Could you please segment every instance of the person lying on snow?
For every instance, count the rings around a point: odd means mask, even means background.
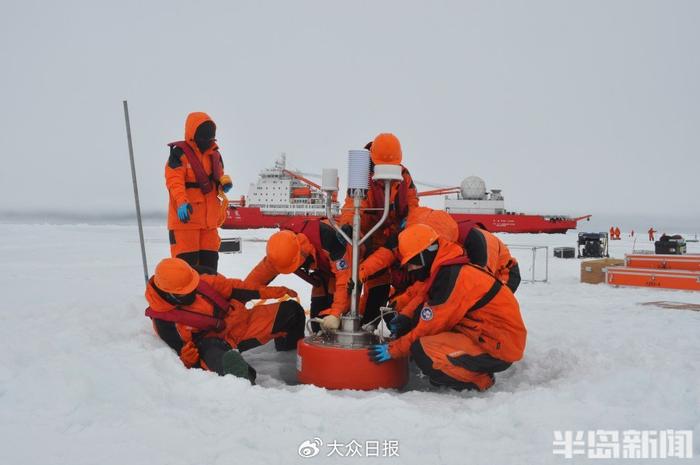
[[[249,310],[245,308],[245,303],[254,299],[270,299],[281,298],[293,292],[283,287],[247,286],[239,279],[230,279],[218,274],[214,275],[200,274],[181,258],[168,258],[161,261],[147,284],[145,295],[149,305],[145,314],[152,319],[153,327],[157,335],[178,353],[184,365],[189,368],[200,368],[223,375],[229,374],[249,379],[253,384],[257,373],[243,359],[240,352],[262,345],[274,338],[276,350],[281,351],[295,350],[298,340],[304,336],[305,314],[300,304],[292,300],[272,304],[258,305]]]
[[[390,330],[399,337],[387,344],[373,345],[369,350],[370,359],[379,364],[391,359],[411,356],[420,369],[428,376],[432,384],[461,390],[466,389],[486,390],[494,384],[494,373],[504,371],[523,356],[526,339],[526,329],[522,320],[518,303],[510,289],[485,269],[470,263],[459,245],[441,238],[431,227],[424,224],[414,224],[401,232],[398,239],[402,265],[410,271],[422,270],[426,276],[425,285],[422,290],[422,305],[416,308],[413,318],[399,314],[390,322]]]

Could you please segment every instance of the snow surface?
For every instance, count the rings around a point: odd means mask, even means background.
[[[666,300],[700,304],[699,293],[579,284],[579,260],[550,259],[549,283],[523,284],[517,293],[529,333],[525,359],[497,377],[497,385],[486,393],[458,392],[432,389],[414,370],[406,391],[336,392],[295,384],[294,353],[276,353],[272,347],[259,348],[244,355],[259,372],[259,384],[184,368],[175,354],[153,335],[149,321],[144,317],[143,280],[136,227],[73,225],[3,225],[0,229],[2,311],[0,321],[0,464],[262,464],[319,463],[499,464],[582,463],[588,459],[567,460],[552,454],[553,430],[662,430],[694,430],[694,461],[700,453],[700,313],[638,305],[643,302]],[[303,459],[296,453],[301,442],[316,437],[325,441],[399,440],[399,458],[325,458],[328,448],[315,458]],[[245,236],[244,254],[222,256],[221,271],[232,277],[243,277],[263,254],[268,231],[224,231],[224,236]],[[507,244],[575,245],[575,232],[567,235],[502,235]],[[146,227],[149,266],[168,255],[167,233],[160,227]],[[619,257],[633,248],[628,237],[611,245],[612,255]],[[295,277],[283,277],[278,284],[297,287],[306,300],[310,290]],[[524,275],[532,264],[529,250],[517,250]],[[643,236],[635,248],[652,248]],[[700,252],[699,244],[689,244],[689,252]],[[537,262],[537,274],[543,273],[543,261]]]

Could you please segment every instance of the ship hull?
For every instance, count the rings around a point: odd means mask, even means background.
[[[485,229],[491,232],[520,233],[565,233],[569,230],[577,228],[577,219],[562,217],[547,217],[540,215],[518,214],[473,214],[451,213],[451,215],[457,222],[468,220],[474,221],[483,225]]]
[[[547,217],[540,215],[514,214],[470,214],[452,213],[451,216],[457,221],[471,220],[480,223],[490,232],[523,233],[565,233],[569,230],[577,228],[577,219],[567,218]],[[318,216],[266,215],[257,207],[230,207],[225,221],[221,228],[228,229],[245,229],[278,228],[283,227],[286,223],[303,218],[313,219],[322,217]]]

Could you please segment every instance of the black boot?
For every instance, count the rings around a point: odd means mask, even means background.
[[[204,267],[206,267],[214,271],[214,275],[218,270],[218,266],[219,256],[218,251],[200,250],[199,253],[199,264]]]
[[[237,377],[248,379],[253,385],[256,377],[256,371],[251,367],[248,364],[237,350],[231,350],[222,355],[222,374],[225,375],[230,374]]]
[[[192,267],[197,267],[200,263],[200,255],[199,250],[195,252],[187,252],[178,254],[176,257],[181,259],[185,261]]]
[[[275,338],[275,346],[277,351],[287,351],[296,349],[298,340],[304,337],[305,314],[303,309],[300,304],[293,300],[289,300],[281,303],[274,322],[272,331],[273,333],[282,332],[287,332],[286,336]]]

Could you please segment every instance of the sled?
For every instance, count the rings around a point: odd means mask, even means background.
[[[629,286],[700,291],[700,271],[675,270],[671,269],[634,268],[624,267],[609,267],[606,272],[606,280],[607,284],[615,286]]]
[[[625,254],[625,266],[632,268],[670,269],[675,270],[700,271],[700,254],[676,255],[639,254],[638,254]]]

